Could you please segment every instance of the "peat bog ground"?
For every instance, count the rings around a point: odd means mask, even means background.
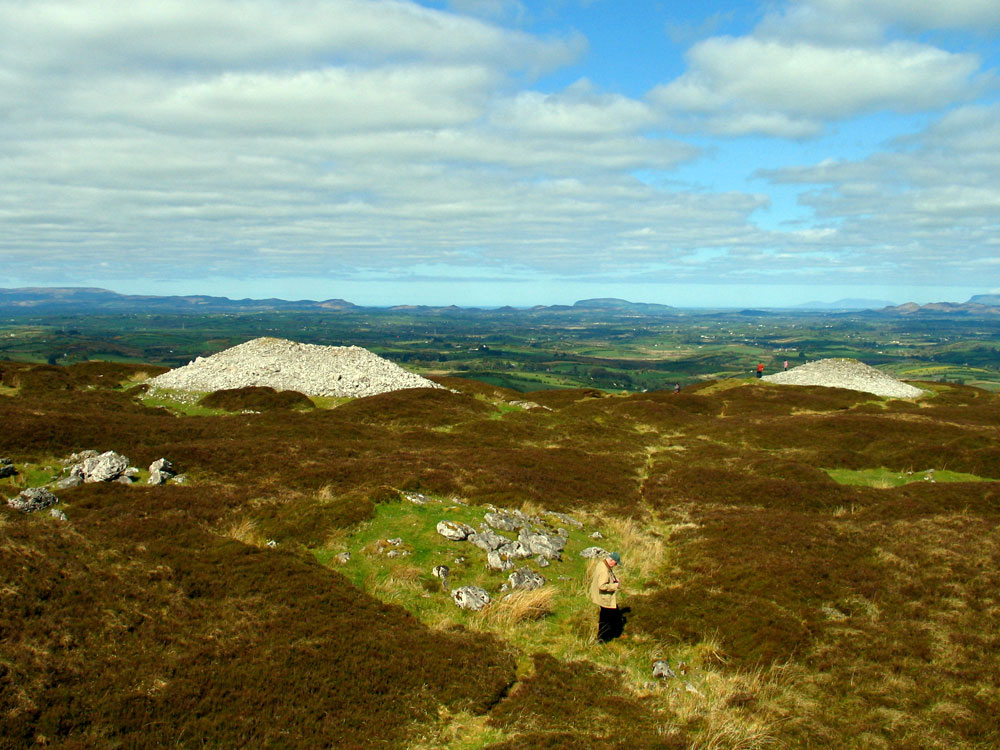
[[[0,363],[0,456],[12,459],[20,474],[0,481],[4,498],[47,479],[72,452],[118,450],[139,467],[166,456],[189,477],[186,486],[90,484],[57,492],[69,521],[0,507],[0,741],[5,747],[86,747],[699,748],[737,747],[983,748],[1000,746],[1000,532],[1000,396],[958,384],[922,383],[928,395],[908,402],[829,388],[779,386],[743,380],[709,382],[683,391],[612,395],[585,389],[521,394],[469,380],[438,378],[450,390],[414,389],[313,408],[291,394],[223,393],[198,408],[147,406],[136,383],[163,368],[98,363],[58,366]],[[458,611],[429,574],[428,563],[462,552],[426,530],[436,513],[474,516],[487,505],[569,513],[582,521],[563,562],[553,564],[544,600],[483,614]],[[623,554],[628,638],[596,646],[577,550],[595,528]],[[413,553],[389,562],[371,554],[372,543],[396,528]],[[657,682],[647,670],[653,658],[669,659],[679,676]],[[410,507],[406,492],[427,494],[440,506]],[[471,563],[458,574],[499,585]],[[333,559],[343,549],[353,554],[345,565]]]

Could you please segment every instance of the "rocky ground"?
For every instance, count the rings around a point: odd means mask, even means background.
[[[857,360],[836,358],[818,360],[786,371],[764,376],[762,380],[782,384],[833,387],[870,393],[889,398],[915,398],[923,394],[922,390],[902,382]]]
[[[258,338],[206,358],[198,358],[187,365],[151,379],[150,384],[155,387],[193,391],[213,391],[254,386],[267,386],[280,390],[291,390],[314,396],[341,397],[361,397],[410,388],[440,388],[440,386],[393,363],[363,348],[310,345],[277,338]]]

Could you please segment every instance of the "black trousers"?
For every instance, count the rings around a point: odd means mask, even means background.
[[[614,639],[622,635],[624,626],[623,613],[617,608],[612,608],[600,607],[597,641],[604,643]]]

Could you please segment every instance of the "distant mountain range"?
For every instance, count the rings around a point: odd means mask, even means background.
[[[273,298],[260,300],[249,299],[233,300],[228,298],[202,295],[168,296],[124,295],[98,288],[30,288],[0,289],[0,311],[44,313],[156,312],[171,313],[196,312],[200,313],[227,312],[304,311],[344,310],[355,308],[354,304],[338,299],[319,301],[302,300],[290,301]]]
[[[884,308],[894,306],[894,302],[882,300],[860,299],[847,298],[832,302],[825,302],[813,301],[797,305],[790,309],[805,310],[845,311],[866,310],[880,310]]]
[[[253,299],[234,299],[204,295],[170,296],[125,295],[99,288],[74,287],[62,288],[31,287],[27,288],[0,289],[0,315],[43,315],[121,313],[142,314],[293,312],[360,311],[367,309],[341,299],[313,300]],[[811,302],[784,309],[797,311],[860,312],[894,315],[938,315],[942,314],[991,315],[1000,314],[1000,294],[975,295],[966,303],[945,302],[922,305],[911,303],[900,305],[878,300],[844,299],[831,303]],[[594,298],[578,301],[572,305],[537,306],[530,308],[505,307],[488,310],[491,314],[502,314],[551,312],[558,313],[606,313],[619,316],[680,314],[680,309],[669,305],[650,303],[638,303],[616,298]],[[401,305],[387,309],[397,311],[461,313],[464,309],[454,306],[411,306]],[[777,314],[778,307],[765,310],[746,310],[739,314]]]

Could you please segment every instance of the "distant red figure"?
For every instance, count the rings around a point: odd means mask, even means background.
[[[789,364],[788,360],[785,360],[783,364],[783,368],[786,372],[788,370]]]
[[[756,370],[757,378],[762,378],[764,369],[764,365],[763,363],[759,363]]]
[[[676,383],[674,387],[674,393],[680,393],[681,389],[680,383]]]

